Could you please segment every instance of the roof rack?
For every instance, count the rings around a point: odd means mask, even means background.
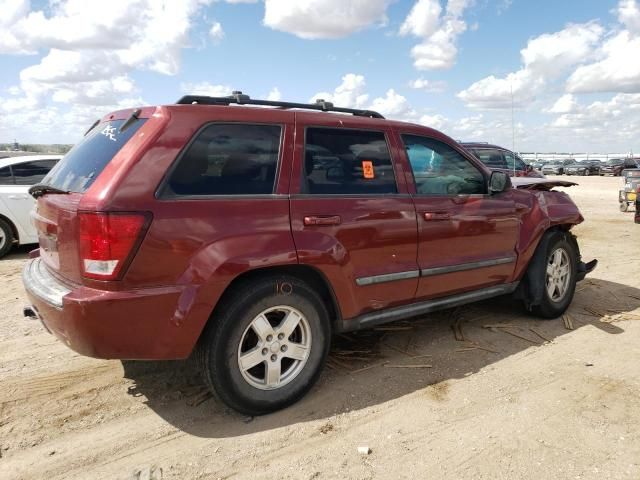
[[[234,104],[243,105],[256,105],[276,107],[284,109],[288,109],[292,108],[330,112],[348,113],[357,116],[384,119],[382,115],[376,111],[335,107],[332,103],[319,98],[312,104],[287,102],[253,99],[239,91],[233,91],[231,96],[217,97],[193,95],[186,95],[179,99],[176,104],[226,105]]]

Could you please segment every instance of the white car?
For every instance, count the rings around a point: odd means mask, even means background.
[[[14,245],[20,245],[38,242],[37,234],[30,217],[30,213],[36,201],[29,195],[28,190],[31,186],[40,182],[49,171],[62,157],[61,155],[36,155],[27,156],[0,158],[0,258],[7,254]]]

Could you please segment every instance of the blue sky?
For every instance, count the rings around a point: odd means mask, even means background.
[[[516,151],[640,152],[640,7],[637,0],[567,0],[559,1],[501,0],[186,0],[182,1],[114,0],[108,3],[73,0],[38,1],[0,0],[0,72],[0,141],[73,143],[94,119],[111,110],[141,104],[169,104],[185,93],[227,94],[230,89],[240,89],[254,97],[279,98],[290,101],[308,101],[320,95],[343,106],[379,109],[386,116],[439,128],[456,139],[497,142],[511,148],[514,129]],[[513,94],[515,123],[511,123],[511,90]]]

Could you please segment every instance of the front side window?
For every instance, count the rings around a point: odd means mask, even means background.
[[[306,133],[306,140],[304,156],[304,178],[303,187],[304,193],[315,194],[388,194],[398,193],[388,146],[383,132],[322,128],[307,128]]]
[[[413,172],[417,194],[433,195],[482,194],[486,193],[485,179],[481,172],[472,164],[453,148],[439,141],[426,137],[411,135],[402,135],[402,137]]]
[[[12,169],[16,184],[21,185],[34,185],[41,182],[48,173],[56,164],[57,160],[52,159],[50,160],[42,160],[26,162],[13,165]]]
[[[11,169],[8,165],[7,167],[0,168],[0,185],[13,185],[14,181],[11,173]]]
[[[494,149],[471,149],[472,153],[487,166],[492,169],[507,169],[507,161],[500,150]]]
[[[507,168],[510,170],[524,171],[526,169],[526,165],[522,159],[516,155],[509,152],[504,152],[504,156],[506,163]]]
[[[165,192],[173,196],[203,195],[207,196],[224,195],[252,195],[273,193],[279,154],[281,127],[276,125],[217,124],[212,124],[202,130],[184,153],[171,173]]]

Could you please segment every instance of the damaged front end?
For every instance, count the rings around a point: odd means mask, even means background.
[[[548,243],[554,232],[561,232],[565,239],[574,246],[576,254],[576,281],[580,281],[596,268],[598,262],[594,259],[588,262],[583,262],[576,236],[570,231],[574,226],[582,223],[584,219],[575,203],[565,192],[554,190],[554,187],[570,187],[578,184],[569,181],[551,180],[544,178],[513,178],[512,182],[516,201],[516,208],[521,214],[521,230],[518,248],[519,265],[516,272],[517,278],[521,280],[516,296],[524,301],[528,308],[539,305],[542,300],[545,285],[532,279],[543,278],[547,267],[545,253],[548,248]]]

